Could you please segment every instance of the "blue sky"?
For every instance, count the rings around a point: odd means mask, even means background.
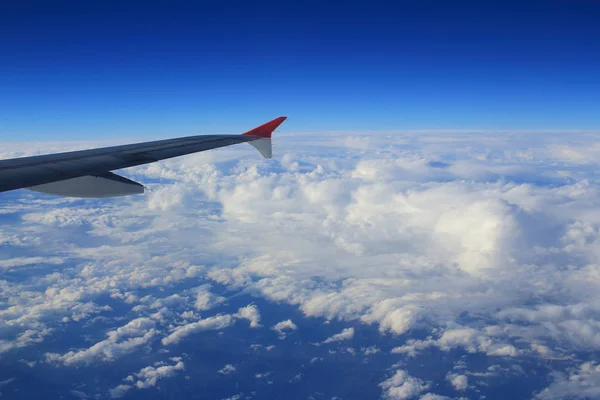
[[[0,4],[0,136],[3,140],[146,137],[242,131],[281,114],[291,117],[281,131],[436,129],[509,129],[600,130],[598,111],[600,103],[600,30],[596,19],[600,6],[593,1],[495,2],[399,2],[394,6],[385,3],[305,2],[301,4],[230,2],[216,4],[172,2],[97,3],[59,2],[50,5],[28,1],[11,1]]]

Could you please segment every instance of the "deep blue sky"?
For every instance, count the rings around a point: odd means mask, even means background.
[[[291,117],[281,131],[324,130],[412,129],[600,129],[600,4],[596,1],[489,2],[440,2],[424,1],[351,3],[327,1],[294,3],[215,2],[130,2],[125,6],[115,2],[43,2],[7,0],[0,3],[0,136],[1,140],[143,137],[174,136],[182,134],[238,132],[282,114]]]

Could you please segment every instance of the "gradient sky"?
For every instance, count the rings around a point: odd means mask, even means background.
[[[393,6],[385,3],[303,2],[298,4],[239,2],[128,2],[128,6],[113,2],[44,2],[8,0],[0,4],[0,140],[81,139],[170,136],[205,133],[232,133],[243,131],[281,114],[290,118],[281,131],[428,129],[505,129],[600,130],[600,3],[595,1],[463,2],[402,1]]]

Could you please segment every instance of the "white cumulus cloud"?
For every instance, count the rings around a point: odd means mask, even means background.
[[[148,318],[139,318],[131,321],[125,325],[107,333],[107,339],[101,341],[86,349],[75,351],[70,351],[64,354],[52,353],[46,353],[46,361],[54,363],[61,363],[65,365],[73,366],[83,364],[90,364],[97,361],[107,362],[115,360],[134,351],[140,347],[147,344],[157,333],[154,321]]]
[[[401,400],[414,398],[422,392],[427,390],[428,386],[424,382],[417,378],[411,376],[404,370],[397,370],[393,376],[379,384],[383,391],[383,397],[390,400]]]
[[[288,320],[281,321],[271,327],[271,330],[275,332],[278,336],[281,339],[285,339],[289,333],[298,329],[297,326],[292,320],[288,319]]]
[[[261,317],[260,312],[257,306],[253,304],[240,308],[235,315],[235,317],[248,320],[251,328],[257,328],[261,327],[260,323]]]
[[[588,399],[600,397],[600,364],[593,362],[586,362],[572,369],[567,373],[553,373],[553,383],[535,396],[536,399],[552,400],[565,399]]]
[[[468,377],[465,375],[458,374],[454,373],[451,373],[447,374],[446,378],[455,390],[459,391],[463,391],[467,389],[468,387]]]
[[[351,328],[347,328],[342,330],[342,332],[335,334],[323,341],[324,344],[343,341],[352,339],[354,336],[354,329],[352,326]]]
[[[170,334],[161,340],[163,345],[176,344],[184,338],[195,333],[204,331],[224,329],[231,326],[235,323],[235,318],[230,315],[226,314],[207,318],[184,325],[177,326]]]
[[[121,384],[116,387],[109,390],[109,395],[113,398],[119,398],[125,395],[131,388],[146,389],[156,386],[159,381],[176,375],[185,369],[184,363],[179,357],[172,360],[176,363],[172,365],[166,365],[163,363],[156,363],[155,365],[144,367],[138,372],[123,379],[131,384]]]

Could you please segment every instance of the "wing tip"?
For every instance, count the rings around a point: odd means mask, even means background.
[[[286,116],[280,116],[266,123],[247,132],[243,133],[243,135],[250,136],[259,136],[265,138],[271,138],[273,131],[279,127],[287,118]]]

